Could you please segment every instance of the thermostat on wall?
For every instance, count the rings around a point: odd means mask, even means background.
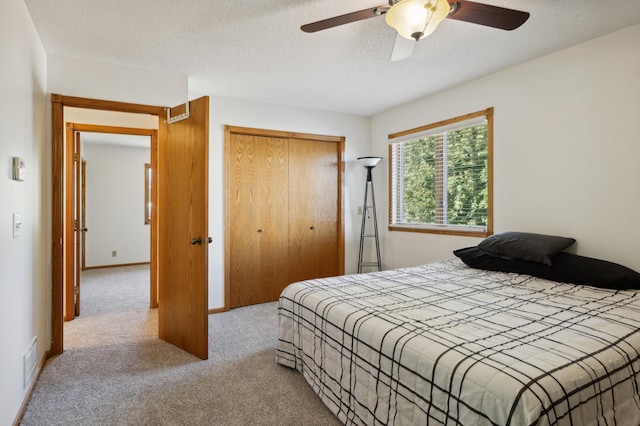
[[[24,181],[26,172],[25,169],[25,164],[24,159],[23,159],[19,157],[13,157],[13,179],[17,181]]]

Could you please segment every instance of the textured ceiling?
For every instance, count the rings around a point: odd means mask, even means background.
[[[383,16],[311,34],[304,33],[298,28],[303,24],[383,4],[376,0],[167,0],[25,0],[47,53],[140,68],[175,72],[190,76],[190,89],[202,93],[294,106],[364,115],[372,115],[401,104],[636,23],[640,22],[640,0],[477,0],[484,3],[531,12],[531,17],[520,29],[510,32],[452,20],[445,20],[432,35],[419,42],[412,57],[400,62],[389,61],[395,34],[385,23]]]

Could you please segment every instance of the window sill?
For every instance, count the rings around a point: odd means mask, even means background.
[[[389,231],[411,232],[422,233],[426,233],[463,236],[486,237],[493,233],[488,229],[483,228],[481,229],[469,227],[455,227],[431,225],[417,225],[413,224],[409,225],[392,224],[387,227]]]

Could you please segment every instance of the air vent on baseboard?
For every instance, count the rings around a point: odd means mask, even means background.
[[[29,346],[25,352],[23,356],[24,377],[23,388],[26,388],[30,381],[32,377],[36,367],[38,358],[37,341],[37,336],[33,338],[32,342]]]

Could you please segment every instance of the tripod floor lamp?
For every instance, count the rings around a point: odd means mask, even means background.
[[[372,177],[372,170],[383,157],[359,157],[358,160],[367,170],[367,174],[363,207],[358,264],[358,273],[362,273],[362,267],[377,267],[378,272],[382,269],[377,221],[375,198]],[[364,261],[363,257],[365,240],[369,238],[373,238],[375,242],[375,260]],[[367,223],[368,219],[372,219],[373,224],[368,226]],[[371,198],[369,201],[369,193]]]

